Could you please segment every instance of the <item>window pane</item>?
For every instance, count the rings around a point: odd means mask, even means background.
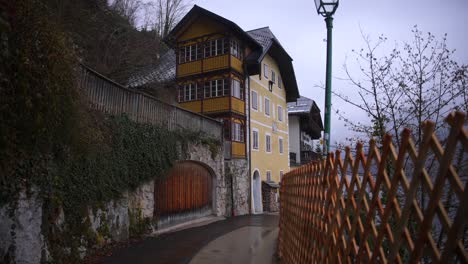
[[[205,82],[205,87],[204,85],[205,93],[205,98],[210,98],[211,96],[210,86],[211,82],[209,81],[207,82]]]
[[[267,98],[265,98],[265,114],[269,116],[270,114],[270,100]]]
[[[258,149],[258,131],[253,131],[253,147],[254,149]]]
[[[184,92],[183,87],[179,86],[178,91],[178,100],[179,102],[183,102],[183,96],[184,96],[183,92],[183,90]]]
[[[195,61],[196,59],[196,45],[192,45],[189,47],[190,51],[190,61]]]
[[[268,65],[266,64],[264,64],[264,77],[267,78],[268,78]]]
[[[257,93],[254,91],[252,91],[252,100],[251,98],[252,104],[252,108],[257,110],[258,108],[258,102]]]
[[[216,97],[216,86],[217,80],[212,80],[214,81],[210,81],[211,93],[211,97]]]
[[[208,41],[205,45],[205,58],[210,57],[211,55],[211,48],[210,44],[211,46],[211,41]]]
[[[179,52],[179,63],[184,63],[185,61],[185,47],[182,47]]]
[[[223,124],[223,129],[224,137],[226,140],[230,140],[231,139],[230,134],[231,129],[230,128],[230,121],[228,119],[224,119]]]
[[[223,46],[224,42],[223,39],[218,39],[214,42],[216,42],[216,55],[221,55],[223,52]]]
[[[281,106],[278,106],[278,111],[277,109],[278,115],[278,120],[281,121],[283,120],[283,111]]]
[[[196,84],[191,84],[190,95],[190,100],[195,100],[196,98]]]
[[[233,79],[232,82],[232,96],[236,97],[237,98],[242,99],[241,96],[240,86],[240,82],[237,80]]]
[[[270,135],[266,135],[266,152],[271,152],[271,137]]]
[[[227,80],[223,80],[223,96],[225,96],[229,95],[229,87],[228,82]]]

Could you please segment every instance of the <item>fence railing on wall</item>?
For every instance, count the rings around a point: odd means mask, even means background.
[[[219,140],[222,142],[222,124],[216,120],[207,117],[163,102],[147,94],[141,93],[137,91],[129,89],[111,80],[87,67],[83,65],[80,68],[80,87],[85,93],[93,108],[112,115],[116,115],[125,113],[133,120],[137,122],[154,124],[166,127],[170,130],[185,129],[197,132],[202,132]]]
[[[468,263],[468,193],[467,189],[468,161],[468,131],[464,126],[466,113],[456,112],[446,118],[451,130],[443,142],[439,140],[434,132],[434,123],[426,121],[423,125],[424,133],[421,141],[416,147],[409,130],[404,130],[398,151],[393,144],[391,136],[387,135],[380,151],[373,140],[371,142],[366,156],[360,143],[354,156],[348,147],[343,157],[338,150],[335,155],[330,154],[326,160],[312,162],[288,173],[283,178],[280,190],[280,229],[278,241],[278,252],[282,263]]]

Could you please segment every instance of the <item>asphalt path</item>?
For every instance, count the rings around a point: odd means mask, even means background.
[[[189,263],[193,259],[194,263],[245,263],[253,263],[254,259],[258,263],[271,263],[272,252],[276,246],[276,239],[279,216],[275,215],[250,215],[244,216],[233,217],[206,225],[160,235],[156,237],[148,237],[141,241],[131,244],[126,248],[119,248],[112,252],[112,255],[103,259],[104,263],[116,264],[123,263],[141,264],[152,263],[176,263]]]

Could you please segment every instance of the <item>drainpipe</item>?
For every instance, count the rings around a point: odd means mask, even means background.
[[[248,156],[249,162],[248,166],[249,180],[249,213],[252,214],[252,191],[253,193],[252,186],[252,173],[251,149],[252,151],[251,144],[251,121],[251,113],[250,100],[251,102],[250,95],[251,97],[250,88],[250,76],[248,73],[247,67],[245,63],[244,64],[244,73],[246,74],[247,78],[247,89],[245,89],[246,95],[248,95],[248,97],[246,96],[243,98],[247,99],[246,102],[248,117],[248,128],[249,126],[248,132],[247,130],[248,135],[247,137],[249,142],[248,147]]]
[[[235,216],[234,203],[234,173],[231,172],[230,175],[231,173],[231,204],[232,202],[231,211],[231,217],[234,217]]]

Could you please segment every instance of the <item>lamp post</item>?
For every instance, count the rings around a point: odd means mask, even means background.
[[[322,15],[325,19],[327,30],[327,47],[326,70],[325,100],[325,118],[324,116],[325,124],[323,154],[326,156],[330,150],[330,135],[331,95],[331,86],[332,64],[332,37],[333,19],[333,15],[338,7],[339,0],[315,0],[315,3],[318,14]]]

